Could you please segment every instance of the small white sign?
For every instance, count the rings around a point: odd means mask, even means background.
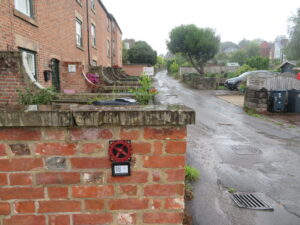
[[[128,165],[115,165],[114,168],[116,176],[118,174],[127,174],[129,172],[128,167]]]
[[[144,67],[143,70],[144,73],[149,76],[153,76],[154,74],[154,67]]]
[[[77,72],[76,71],[76,65],[72,64],[69,64],[68,67],[68,72],[73,73]]]

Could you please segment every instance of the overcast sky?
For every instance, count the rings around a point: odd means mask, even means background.
[[[208,27],[213,28],[220,37],[222,42],[227,41],[231,41],[237,43],[244,38],[251,40],[257,38],[261,38],[267,41],[274,41],[275,37],[279,35],[287,35],[288,19],[290,16],[296,13],[296,9],[300,7],[300,0],[286,0],[284,1],[270,0],[208,0],[204,1],[200,0],[102,0],[108,11],[114,15],[118,22],[123,32],[123,39],[130,38],[137,40],[144,40],[153,47],[159,54],[167,52],[165,43],[168,38],[169,33],[173,28],[182,24],[195,24],[199,27]]]

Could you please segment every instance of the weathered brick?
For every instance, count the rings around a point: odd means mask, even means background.
[[[187,134],[186,132],[186,128],[185,127],[179,128],[156,128],[146,127],[148,128],[144,128],[144,138],[147,139],[156,139],[158,140],[171,139],[175,140],[180,139],[185,139]]]
[[[136,224],[136,214],[132,213],[118,213],[117,220],[117,224],[122,225],[129,225]]]
[[[144,167],[147,168],[175,168],[184,167],[185,165],[185,157],[183,156],[173,156],[169,155],[167,156],[145,156],[144,159]]]
[[[5,218],[3,224],[4,225],[46,225],[46,221],[45,216],[41,215],[14,215],[9,218]]]
[[[61,129],[49,128],[47,130],[46,128],[43,132],[44,135],[43,136],[45,140],[65,140],[66,136],[65,138],[65,130]]]
[[[80,175],[79,173],[71,172],[64,172],[66,173],[61,172],[57,173],[53,172],[52,173],[48,172],[50,173],[40,173],[36,175],[36,183],[39,184],[75,184],[80,183]]]
[[[61,198],[62,199],[66,199],[68,195],[68,188],[66,187],[48,187],[48,197],[52,199],[57,199]]]
[[[81,210],[81,205],[80,201],[70,200],[52,200],[48,201],[39,201],[39,207],[38,212],[40,213],[44,213],[63,212],[80,212]]]
[[[132,145],[132,153],[135,154],[147,154],[151,152],[151,144],[146,142],[133,142]]]
[[[134,198],[130,199],[130,198],[128,199],[115,199],[109,200],[109,209],[112,210],[135,210],[144,209],[148,208],[149,200],[150,199],[138,199]]]
[[[67,164],[66,159],[65,157],[50,157],[46,159],[45,162],[47,168],[53,170],[58,170],[65,169],[67,168]]]
[[[0,171],[10,172],[13,171],[30,171],[39,168],[43,167],[43,163],[42,159],[23,158],[19,158],[21,159],[0,159]]]
[[[96,211],[103,210],[104,208],[104,200],[102,199],[88,199],[84,201],[84,203],[85,207],[84,207],[86,211]]]
[[[113,219],[112,214],[108,213],[98,213],[96,214],[81,214],[73,215],[73,217],[74,225],[98,225],[108,223],[112,223]]]
[[[52,143],[44,143],[40,144],[37,144],[36,149],[36,154],[41,155],[61,155],[65,156],[70,155],[74,155],[76,152],[76,148],[75,150],[76,145],[74,144],[70,144]]]
[[[129,196],[133,196],[137,195],[137,185],[120,185],[120,190],[121,194],[123,194]]]
[[[153,182],[159,182],[161,179],[160,172],[158,171],[152,171],[152,178]]]
[[[35,211],[35,202],[33,201],[22,201],[20,202],[15,202],[14,205],[14,211],[17,213],[34,213]]]
[[[111,161],[109,161],[108,157],[102,158],[92,158],[82,157],[80,158],[71,158],[71,162],[72,168],[77,169],[98,169],[107,168],[111,168]]]
[[[87,144],[83,144],[82,147],[82,153],[87,154],[89,154],[104,150],[104,145],[101,143],[85,143]]]
[[[183,213],[167,212],[156,212],[152,213],[144,213],[143,216],[143,222],[145,223],[152,224],[156,223],[154,224],[182,224],[183,220]]]
[[[184,141],[168,141],[166,145],[166,151],[167,153],[176,154],[182,154],[186,152],[186,142]]]
[[[10,144],[9,146],[11,150],[11,152],[15,155],[19,155],[17,156],[24,155],[30,155],[31,153],[29,146],[26,144]]]
[[[0,140],[15,141],[36,141],[40,140],[41,136],[41,132],[37,130],[26,129],[24,128],[1,128],[0,131]]]
[[[148,172],[144,171],[135,171],[131,173],[131,176],[118,177],[114,177],[110,176],[108,178],[108,183],[144,183],[148,182]]]
[[[87,173],[82,173],[82,182],[86,184],[99,184],[104,183],[104,173],[102,172],[85,172]]]
[[[152,207],[155,209],[161,209],[162,205],[162,200],[160,199],[154,199],[152,202]]]
[[[47,218],[49,218],[48,221],[49,221],[49,225],[68,225],[72,224],[70,222],[70,216],[68,215],[51,215]]]
[[[98,186],[76,186],[72,187],[72,196],[75,198],[87,198],[100,197],[113,196],[114,194],[114,186],[110,185],[104,185],[100,186],[100,185]]]
[[[184,198],[182,197],[178,197],[180,198],[167,198],[165,201],[165,209],[184,209],[184,204],[185,206]]]
[[[37,199],[44,198],[44,189],[42,188],[23,187],[17,188],[17,187],[15,188],[0,188],[0,199],[2,200],[21,199]]]
[[[141,130],[139,129],[123,128],[120,131],[120,139],[125,140],[138,140],[140,138]]]
[[[0,144],[0,156],[5,156],[6,154],[6,146],[4,144]]]
[[[3,215],[9,215],[10,213],[10,205],[11,204],[7,203],[0,202],[0,216]]]
[[[71,140],[89,140],[106,139],[110,139],[114,136],[113,135],[111,131],[107,129],[91,128],[77,128],[71,130]]]
[[[144,195],[147,196],[167,196],[180,195],[182,196],[184,192],[184,185],[182,184],[149,184],[151,185],[146,185],[144,189]]]
[[[31,185],[32,183],[32,175],[28,173],[13,173],[15,174],[10,174],[9,179],[10,177],[10,185]]]
[[[170,182],[184,181],[185,179],[185,170],[183,169],[168,169],[170,170],[166,170],[166,172],[165,172],[167,176],[167,181]]]

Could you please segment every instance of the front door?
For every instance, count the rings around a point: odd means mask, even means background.
[[[59,60],[55,59],[51,59],[51,63],[52,75],[52,86],[56,89],[54,90],[59,91],[60,89],[60,81],[59,64]]]

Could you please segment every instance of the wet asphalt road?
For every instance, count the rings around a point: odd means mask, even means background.
[[[192,89],[168,76],[163,72],[158,72],[156,76],[156,85],[160,93],[158,98],[161,103],[178,104],[184,104],[196,110],[196,124],[188,127],[188,140],[187,163],[199,169],[202,178],[194,184],[195,199],[187,204],[193,218],[193,224],[198,225],[300,225],[300,127],[293,126],[284,128],[273,122],[246,115],[241,108],[226,102],[216,97],[216,91],[203,91]],[[257,192],[267,202],[274,207],[274,211],[258,211],[238,208],[230,198],[227,188],[234,188],[238,191],[245,192]]]

